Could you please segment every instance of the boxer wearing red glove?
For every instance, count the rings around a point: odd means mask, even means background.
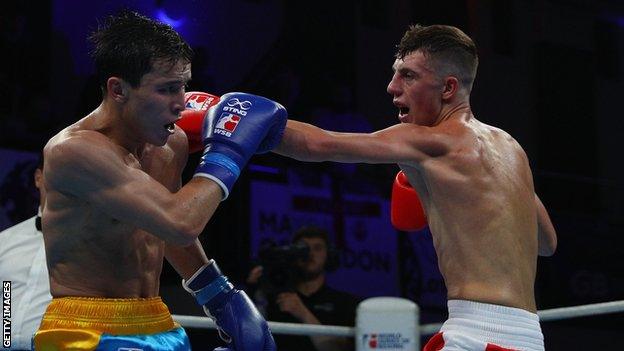
[[[426,218],[423,207],[416,191],[410,184],[404,172],[400,171],[397,175],[394,182],[391,197],[391,222],[396,229],[403,231],[417,231],[421,230],[427,225]]]
[[[470,107],[470,94],[478,63],[477,50],[472,40],[458,28],[448,26],[411,26],[399,43],[391,79],[386,89],[398,111],[400,124],[369,134],[331,132],[302,122],[289,121],[277,153],[305,161],[323,161],[398,164],[423,202],[438,259],[438,263],[448,291],[449,319],[442,328],[443,334],[435,338],[429,349],[440,350],[464,348],[481,351],[499,346],[510,349],[544,350],[543,339],[536,311],[534,285],[538,255],[552,255],[556,246],[556,234],[547,212],[535,194],[531,170],[524,150],[508,133],[477,120]],[[410,205],[406,185],[399,176],[394,200],[395,218],[405,228],[416,228],[423,223],[409,223],[417,218],[418,206]]]
[[[202,126],[204,118],[208,110],[219,102],[220,98],[217,96],[202,92],[187,92],[185,95],[185,109],[181,114],[181,118],[174,123],[178,126],[186,133],[189,145],[189,153],[194,153],[203,150]]]

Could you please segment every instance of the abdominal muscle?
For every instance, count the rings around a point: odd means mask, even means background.
[[[50,288],[52,297],[73,296],[117,298],[143,298],[157,296],[159,291],[159,280],[164,254],[164,241],[146,232],[119,222],[101,213],[96,213],[86,204],[70,204],[71,200],[65,202],[64,210],[58,211],[51,209],[44,211],[44,234],[50,279]],[[60,194],[48,193],[48,196],[64,196]],[[67,228],[81,228],[74,231]]]

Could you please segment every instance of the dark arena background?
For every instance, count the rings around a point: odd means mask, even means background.
[[[397,111],[386,88],[392,73],[395,46],[410,23],[455,25],[472,37],[479,48],[480,64],[472,96],[472,109],[479,120],[506,130],[519,141],[529,156],[538,195],[547,207],[558,232],[559,245],[554,257],[539,257],[536,287],[538,310],[624,299],[624,164],[623,160],[624,120],[621,106],[624,95],[624,2],[617,0],[505,0],[391,1],[373,0],[317,1],[239,0],[197,1],[188,0],[104,1],[57,0],[48,2],[6,1],[0,5],[0,121],[0,230],[34,215],[38,202],[31,176],[40,150],[51,136],[96,108],[101,98],[88,54],[87,35],[97,24],[97,20],[124,7],[171,24],[196,51],[189,90],[200,90],[219,95],[236,90],[266,96],[287,106],[289,117],[336,131],[374,131],[397,123]],[[228,200],[222,203],[200,238],[205,248],[234,283],[242,283],[263,244],[286,244],[292,232],[304,224],[327,227],[338,252],[338,269],[329,274],[328,284],[362,297],[393,296],[408,298],[421,307],[421,323],[441,322],[446,318],[446,292],[428,231],[398,233],[389,222],[390,189],[398,167],[394,165],[303,163],[270,154],[254,156]],[[616,349],[624,330],[622,313],[541,323],[547,350]],[[201,310],[181,287],[178,275],[166,263],[161,280],[161,294],[174,314],[203,315]],[[213,330],[188,329],[189,336],[198,350],[220,345]],[[185,179],[191,176],[200,155],[190,156]]]

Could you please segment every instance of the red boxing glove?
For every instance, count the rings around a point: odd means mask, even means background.
[[[189,144],[189,153],[193,153],[203,149],[203,142],[201,134],[204,117],[210,107],[214,106],[219,102],[220,98],[217,96],[202,92],[187,92],[185,95],[185,109],[181,114],[181,118],[175,122],[180,128],[184,130],[187,136]]]
[[[397,229],[403,231],[415,231],[422,230],[427,224],[426,216],[422,205],[417,193],[414,188],[410,185],[409,180],[402,170],[396,176],[393,186],[391,200],[391,221],[393,226]]]

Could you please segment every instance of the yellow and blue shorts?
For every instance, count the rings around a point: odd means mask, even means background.
[[[151,351],[178,350],[190,350],[190,342],[183,328],[174,322],[167,307],[162,301],[160,297],[128,299],[119,299],[76,297],[54,298],[47,308],[38,331],[34,334],[33,347],[36,351],[77,350]]]

